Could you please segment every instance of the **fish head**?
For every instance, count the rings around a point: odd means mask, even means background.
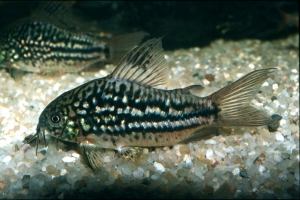
[[[77,119],[73,112],[69,112],[68,107],[69,104],[67,104],[64,97],[63,98],[64,93],[63,95],[59,97],[52,102],[44,109],[39,118],[39,121],[37,127],[37,134],[39,133],[43,133],[44,135],[44,131],[45,131],[53,137],[57,138],[64,141],[72,142],[76,142],[76,136],[78,136],[80,132],[80,130],[77,123]]]

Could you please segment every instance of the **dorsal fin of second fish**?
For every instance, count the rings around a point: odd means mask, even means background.
[[[37,7],[31,15],[28,20],[33,21],[31,20],[45,21],[61,28],[69,29],[74,27],[75,25],[72,21],[72,5],[76,2],[72,1],[46,1],[44,2],[39,2],[38,6]]]

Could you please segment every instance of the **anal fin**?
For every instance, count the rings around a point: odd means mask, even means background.
[[[103,164],[103,156],[102,156],[104,152],[103,148],[101,148],[89,142],[87,141],[89,140],[83,140],[79,145],[79,152],[85,162],[94,172],[96,174],[100,172],[100,169]]]
[[[27,72],[19,69],[14,68],[10,68],[9,71],[9,72],[11,76],[15,81],[19,81],[21,80],[23,76],[27,74]]]
[[[143,148],[137,147],[123,147],[122,149],[121,147],[120,153],[123,158],[128,161],[133,162],[137,162],[139,157],[141,156]]]
[[[200,140],[209,139],[220,134],[219,132],[219,128],[217,127],[211,126],[207,126],[209,127],[205,127],[199,130],[190,136],[179,142],[180,143],[186,144],[192,142],[198,141]]]

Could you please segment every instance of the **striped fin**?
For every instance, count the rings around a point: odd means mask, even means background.
[[[76,25],[72,22],[72,10],[71,8],[75,2],[76,1],[47,1],[43,2],[39,2],[38,6],[37,7],[30,17],[32,21],[33,20],[44,21],[55,25],[61,28],[74,28],[72,27]]]
[[[117,64],[128,52],[141,43],[141,42],[144,38],[145,37],[149,35],[147,32],[141,31],[137,31],[139,32],[135,32],[118,36],[112,37],[113,38],[109,41],[107,41],[109,47],[110,46],[111,47],[110,52],[112,58],[110,58],[110,61],[113,63]]]
[[[148,40],[141,45],[135,48],[125,55],[121,61],[117,66],[110,76],[113,79],[120,79],[129,81],[133,82],[147,86],[155,87],[167,84],[168,80],[168,71],[167,64],[165,59],[161,41],[161,38]]]
[[[95,145],[87,140],[84,140],[80,143],[79,143],[78,147],[80,154],[82,157],[87,166],[89,166],[94,172],[96,174],[100,172],[101,168],[103,165],[103,156],[104,150],[101,148]]]
[[[277,68],[270,68],[268,69],[257,70],[250,73],[231,84],[212,94],[208,98],[217,103],[217,105],[221,110],[219,113],[219,118],[217,121],[217,125],[238,126],[255,126],[268,125],[273,121],[269,115],[265,111],[256,109],[249,104],[261,87],[262,84],[269,78],[269,74]]]

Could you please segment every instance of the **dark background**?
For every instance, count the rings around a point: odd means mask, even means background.
[[[202,47],[208,45],[212,41],[219,38],[235,40],[249,38],[255,38],[265,40],[270,40],[287,37],[288,35],[299,32],[299,26],[291,21],[284,22],[284,16],[281,12],[287,15],[296,15],[299,22],[299,6],[297,1],[226,1],[200,1],[196,2],[166,1],[133,1],[104,1],[100,2],[96,1],[81,1],[75,3],[72,7],[72,12],[74,16],[79,17],[100,29],[115,34],[127,33],[142,30],[150,33],[150,37],[159,37],[164,36],[163,41],[165,49],[189,48],[195,46]],[[38,4],[38,2],[2,2],[0,4],[0,28],[16,20],[32,13]],[[85,26],[84,31],[90,31]]]

